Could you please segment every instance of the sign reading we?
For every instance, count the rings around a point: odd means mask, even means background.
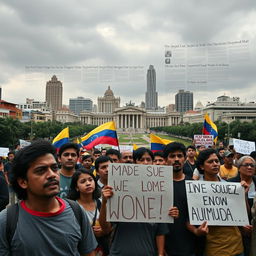
[[[143,222],[166,223],[173,223],[173,218],[168,215],[169,208],[173,205],[173,189],[172,166],[143,165],[114,163],[109,165],[108,178],[108,185],[112,186],[114,194],[107,202],[107,221],[118,222]]]
[[[242,187],[240,183],[226,182],[195,181],[186,181],[186,189],[189,213],[190,224],[195,225],[201,225],[203,221],[207,221],[208,225],[225,226],[240,226],[249,225],[247,213],[246,209],[245,196],[244,188]]]

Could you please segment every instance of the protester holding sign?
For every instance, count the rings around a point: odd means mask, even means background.
[[[209,226],[209,231],[206,238],[206,242],[205,255],[210,256],[214,256],[218,255],[225,256],[238,256],[243,255],[243,247],[241,234],[237,226]],[[218,182],[225,181],[220,179],[218,175],[220,167],[219,157],[218,159],[217,152],[213,149],[208,149],[201,152],[200,153],[197,159],[197,166],[198,170],[202,173],[205,181],[211,181]]]
[[[106,208],[107,200],[113,196],[114,192],[112,186],[105,186],[102,191],[102,206],[100,214],[100,223],[103,230],[107,232],[113,228],[113,238],[112,243],[110,249],[110,256],[114,255],[127,256],[135,255],[138,256],[156,256],[154,255],[163,256],[164,254],[164,243],[165,241],[164,236],[168,231],[167,225],[162,223],[139,223],[125,222],[111,223],[106,221]],[[153,153],[149,150],[145,148],[139,148],[133,153],[133,158],[136,164],[153,164]],[[169,211],[169,215],[173,217],[178,217],[179,212],[176,207],[172,207]]]
[[[165,160],[167,165],[173,166],[173,175],[174,197],[174,205],[178,207],[179,211],[179,218],[175,219],[173,224],[168,224],[169,232],[166,236],[165,248],[167,255],[173,256],[180,255],[195,255],[197,248],[196,249],[197,236],[205,235],[207,231],[207,227],[205,223],[198,228],[190,226],[190,231],[188,228],[189,224],[188,221],[189,217],[188,214],[187,199],[185,185],[185,180],[190,178],[184,175],[183,169],[185,161],[186,149],[184,145],[176,142],[172,142],[166,146],[163,152]]]
[[[237,176],[233,178],[228,180],[228,181],[233,182],[245,182],[248,186],[248,190],[247,197],[248,203],[250,210],[253,205],[253,200],[256,195],[256,176],[254,175],[255,171],[255,161],[252,157],[248,156],[242,156],[238,161],[237,166],[238,164],[238,169],[239,171]],[[244,248],[245,250],[245,256],[249,256],[252,227],[251,225],[244,227],[242,231]],[[250,212],[249,213],[249,219],[250,223],[252,219],[252,216]]]

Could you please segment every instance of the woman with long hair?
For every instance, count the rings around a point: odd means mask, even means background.
[[[72,178],[70,189],[67,199],[68,198],[72,200],[76,200],[85,211],[88,218],[92,226],[94,233],[99,245],[96,251],[100,255],[107,255],[108,253],[107,242],[105,238],[106,233],[103,232],[98,220],[101,206],[101,202],[99,199],[101,194],[100,193],[95,176],[89,171],[82,168],[75,172]]]
[[[222,255],[237,256],[243,256],[243,248],[242,237],[238,227],[234,226],[208,226],[209,231],[206,237],[206,244],[205,255],[210,256]],[[203,174],[203,180],[207,181],[222,182],[226,182],[219,177],[220,161],[218,157],[217,152],[213,149],[207,149],[199,153],[197,160],[197,167],[200,173]]]

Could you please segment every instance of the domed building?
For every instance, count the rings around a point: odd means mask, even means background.
[[[115,109],[120,107],[120,97],[115,98],[113,91],[109,88],[111,87],[109,85],[108,88],[105,92],[103,97],[98,97],[98,112],[105,113],[113,113]]]
[[[98,97],[98,112],[94,112],[84,111],[80,112],[80,119],[83,124],[92,124],[98,126],[106,122],[115,121],[118,132],[135,130],[137,132],[145,132],[151,127],[167,126],[174,125],[178,125],[180,121],[180,113],[176,112],[149,112],[144,108],[136,106],[131,102],[120,108],[120,97],[115,97],[113,92],[108,85],[108,88],[105,92],[103,97]]]

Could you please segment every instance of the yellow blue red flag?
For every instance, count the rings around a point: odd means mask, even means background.
[[[69,142],[69,128],[67,127],[65,128],[54,138],[52,142],[53,146],[54,146],[58,149],[57,150],[64,144]]]
[[[213,135],[213,139],[215,143],[216,144],[218,136],[218,131],[217,127],[212,121],[208,114],[206,112],[204,119],[203,134],[206,135]]]
[[[171,140],[163,139],[153,134],[150,134],[151,151],[153,152],[162,151],[164,149],[165,145],[166,145],[172,142]]]
[[[115,146],[119,146],[118,141],[115,124],[113,121],[102,124],[83,137],[81,139],[83,145],[85,149],[89,150],[93,148],[95,146],[101,144],[107,144]]]

